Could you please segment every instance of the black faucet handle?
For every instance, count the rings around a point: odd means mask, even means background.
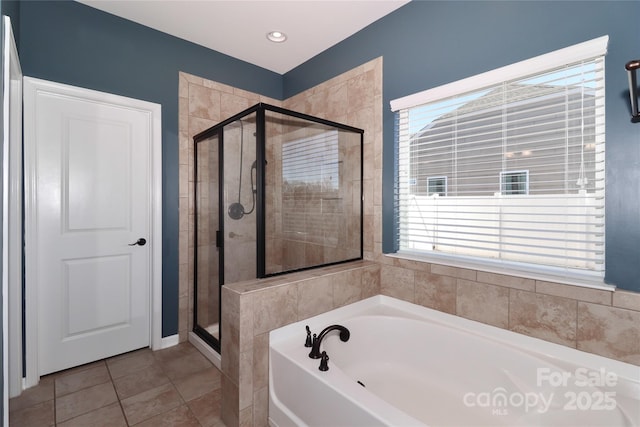
[[[328,363],[329,357],[326,352],[327,351],[322,351],[321,358],[321,360],[319,368],[320,371],[325,371],[329,370]]]
[[[318,338],[316,334],[313,334],[312,343],[312,349],[309,355],[310,358],[317,359],[321,357],[321,355],[319,349],[320,345]]]
[[[308,325],[307,324],[306,329],[307,334],[306,336],[305,347],[312,347],[313,344],[312,341],[311,331]]]

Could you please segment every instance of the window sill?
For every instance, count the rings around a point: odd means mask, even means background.
[[[586,274],[558,269],[519,265],[515,263],[508,263],[490,260],[482,260],[442,254],[427,254],[407,252],[383,254],[388,257],[428,263],[444,265],[452,267],[467,269],[543,281],[614,292],[617,288],[613,285],[604,283],[603,279],[594,275]]]

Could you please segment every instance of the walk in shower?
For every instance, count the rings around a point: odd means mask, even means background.
[[[363,199],[363,130],[262,103],[254,106],[194,136],[195,210],[193,331],[219,353],[220,349],[221,287],[225,284],[355,260],[362,259]]]

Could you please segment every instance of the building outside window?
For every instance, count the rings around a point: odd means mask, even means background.
[[[522,171],[510,171],[500,172],[501,195],[524,195],[528,194],[529,175],[527,170]]]
[[[434,196],[432,195],[443,196],[447,195],[447,176],[439,176],[437,177],[427,177],[427,188],[428,196]]]
[[[396,112],[398,173],[398,185],[396,189],[398,253],[481,262],[494,262],[505,268],[529,269],[534,272],[546,271],[563,277],[586,278],[600,282],[604,276],[604,159],[605,149],[604,120],[604,58],[607,36],[393,101],[392,110]]]

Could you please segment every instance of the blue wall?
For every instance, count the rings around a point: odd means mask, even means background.
[[[112,93],[162,104],[163,231],[163,337],[176,334],[178,329],[178,72],[183,71],[278,99],[282,98],[282,79],[280,75],[219,53],[97,10],[76,2],[64,1],[21,1],[19,11],[19,54],[24,75]]]
[[[631,124],[627,77],[624,65],[630,60],[640,58],[640,1],[530,1],[413,1],[346,40],[287,73],[284,77],[284,98],[288,97],[374,58],[383,56],[383,251],[392,252],[394,245],[393,189],[394,176],[393,117],[389,107],[390,100],[457,80],[604,35],[610,36],[606,66],[606,169],[606,281],[624,289],[640,291],[640,124]]]

